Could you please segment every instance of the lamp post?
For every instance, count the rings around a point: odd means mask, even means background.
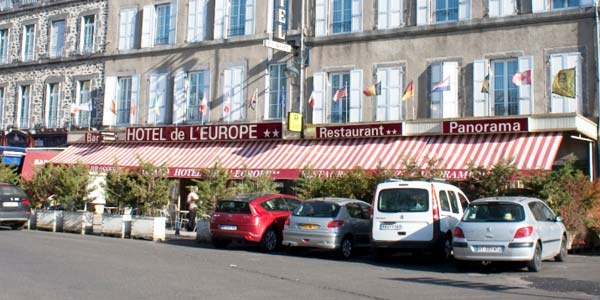
[[[598,126],[597,148],[596,150],[598,154],[596,163],[598,164],[596,169],[599,174],[600,172],[600,25],[599,12],[598,12],[600,0],[594,0],[595,21],[595,25],[596,33],[595,31],[596,49],[596,68],[597,72],[596,76],[597,90],[598,104],[597,108],[598,118],[597,128]]]

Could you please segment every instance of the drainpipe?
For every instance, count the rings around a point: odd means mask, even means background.
[[[302,0],[301,5],[301,28],[300,51],[300,80],[299,95],[300,99],[299,108],[299,112],[302,117],[302,121],[301,138],[304,138],[304,133],[305,121],[306,119],[304,115],[304,100],[305,86],[304,88],[305,80],[305,47],[304,43],[305,33],[306,3],[307,1]]]
[[[595,31],[596,49],[596,64],[597,76],[596,74],[598,105],[597,109],[598,115],[598,119],[597,128],[598,126],[597,149],[598,155],[596,163],[597,164],[596,169],[598,173],[596,174],[600,174],[600,26],[599,24],[600,22],[598,10],[599,0],[594,0],[595,21],[596,33]]]

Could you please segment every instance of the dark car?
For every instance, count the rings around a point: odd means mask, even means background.
[[[279,194],[251,194],[247,195],[239,195],[229,199],[218,201],[215,211],[211,216],[210,225],[211,238],[213,243],[216,248],[223,248],[232,241],[239,241],[260,244],[265,251],[273,251],[281,243],[283,227],[292,210],[293,210],[301,204],[301,199],[291,195]]]
[[[30,203],[27,196],[18,186],[6,183],[0,183],[0,226],[9,227],[13,229],[22,229],[24,225],[28,220],[30,216]]]

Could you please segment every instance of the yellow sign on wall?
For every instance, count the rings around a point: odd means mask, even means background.
[[[302,117],[302,113],[289,112],[288,115],[287,120],[288,120],[287,124],[288,126],[287,127],[288,131],[293,132],[301,132],[303,127]]]

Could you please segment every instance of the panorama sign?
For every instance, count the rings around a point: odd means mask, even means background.
[[[444,134],[482,134],[505,133],[509,133],[528,132],[528,118],[513,118],[509,119],[483,120],[444,121],[442,125]]]
[[[219,141],[281,139],[283,126],[279,123],[238,124],[214,125],[180,126],[148,127],[127,127],[124,139],[128,142],[179,142],[186,141],[190,142],[201,141]]]

